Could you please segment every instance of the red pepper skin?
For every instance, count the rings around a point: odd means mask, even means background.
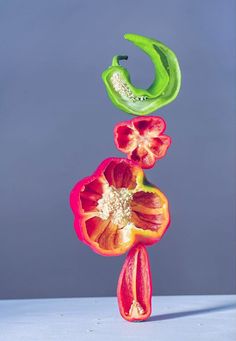
[[[119,308],[121,316],[126,320],[130,322],[138,321],[142,321],[147,320],[151,313],[152,286],[151,273],[149,259],[145,246],[141,244],[138,244],[129,251],[119,277],[117,291],[117,295]]]
[[[163,158],[166,154],[167,150],[171,144],[171,138],[168,136],[163,134],[165,130],[166,126],[165,122],[161,117],[155,116],[150,116],[146,117],[137,117],[127,121],[120,122],[115,126],[114,131],[114,141],[116,146],[118,150],[125,153],[129,159],[137,163],[141,168],[145,169],[152,168],[159,159]]]

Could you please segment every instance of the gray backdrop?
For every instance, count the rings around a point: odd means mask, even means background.
[[[212,1],[167,0],[163,1],[95,1],[1,0],[0,5],[0,161],[0,218],[0,298],[9,298],[115,295],[117,279],[125,257],[102,257],[94,253],[78,240],[73,229],[73,219],[68,200],[70,191],[76,181],[92,173],[103,158],[111,156],[123,156],[114,148],[112,131],[116,122],[131,118],[112,105],[108,99],[100,76],[102,71],[110,64],[114,54],[124,53],[130,56],[127,66],[136,85],[145,88],[152,82],[154,70],[147,56],[121,37],[128,31],[157,38],[171,47],[178,55],[183,75],[182,90],[175,102],[157,112],[167,121],[167,132],[174,140],[165,159],[159,162],[158,167],[147,172],[148,178],[165,192],[170,201],[172,220],[171,227],[160,243],[149,248],[153,275],[154,294],[212,294],[235,293],[236,282],[235,181],[235,60],[234,1]]]

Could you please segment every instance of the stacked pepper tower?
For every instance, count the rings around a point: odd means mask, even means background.
[[[110,67],[103,72],[102,76],[109,97],[116,107],[130,114],[141,116],[116,124],[114,131],[114,138],[117,148],[126,154],[127,158],[109,158],[103,161],[92,175],[78,182],[71,192],[70,202],[74,215],[74,225],[79,239],[88,245],[97,253],[104,256],[118,256],[129,251],[119,277],[117,291],[119,309],[123,318],[129,321],[141,321],[147,319],[151,313],[152,284],[149,260],[146,245],[154,244],[160,240],[169,226],[170,218],[167,198],[159,189],[148,181],[142,169],[152,168],[158,160],[164,157],[171,142],[171,138],[164,134],[166,126],[165,122],[161,117],[155,116],[144,117],[174,100],[179,92],[181,81],[181,75],[177,58],[173,52],[161,42],[135,34],[125,34],[125,39],[131,41],[150,57],[155,67],[155,78],[151,86],[145,90],[137,88],[132,84],[127,70],[119,64],[119,60],[127,60],[127,56],[115,56]]]

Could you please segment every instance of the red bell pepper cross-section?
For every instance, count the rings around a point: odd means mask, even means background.
[[[171,143],[171,139],[168,135],[163,135],[166,125],[164,120],[160,117],[152,116],[147,117],[138,117],[128,121],[124,121],[116,125],[114,131],[114,135],[115,143],[118,149],[123,152],[127,154],[128,159],[132,160],[138,163],[140,167],[145,168],[152,168],[155,164],[156,161],[165,156],[167,150]]]
[[[149,260],[147,252],[145,246],[138,244],[132,248],[129,252],[127,256],[121,272],[119,278],[117,290],[117,295],[119,307],[120,312],[122,317],[128,321],[141,321],[145,320],[150,316],[151,312],[151,305],[152,289],[151,274]]]
[[[74,225],[79,238],[96,252],[103,255],[110,256],[122,254],[126,252],[134,245],[138,243],[148,244],[152,244],[160,240],[169,225],[169,219],[168,202],[165,196],[159,189],[148,182],[142,169],[135,163],[127,159],[117,158],[108,158],[102,162],[93,175],[86,178],[77,183],[71,193],[70,200],[72,210],[75,218]]]

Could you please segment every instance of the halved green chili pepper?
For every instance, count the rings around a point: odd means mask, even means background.
[[[136,115],[146,115],[166,105],[175,99],[179,91],[181,82],[181,74],[178,61],[173,51],[172,51],[162,43],[156,40],[135,34],[125,34],[124,38],[132,42],[147,54],[151,59],[154,65],[155,71],[155,78],[151,86],[147,89],[136,88],[131,82],[130,76],[127,70],[119,64],[119,60],[127,60],[129,56],[114,56],[111,66],[103,72],[102,77],[106,87],[106,89],[111,100],[115,106],[128,113]]]

